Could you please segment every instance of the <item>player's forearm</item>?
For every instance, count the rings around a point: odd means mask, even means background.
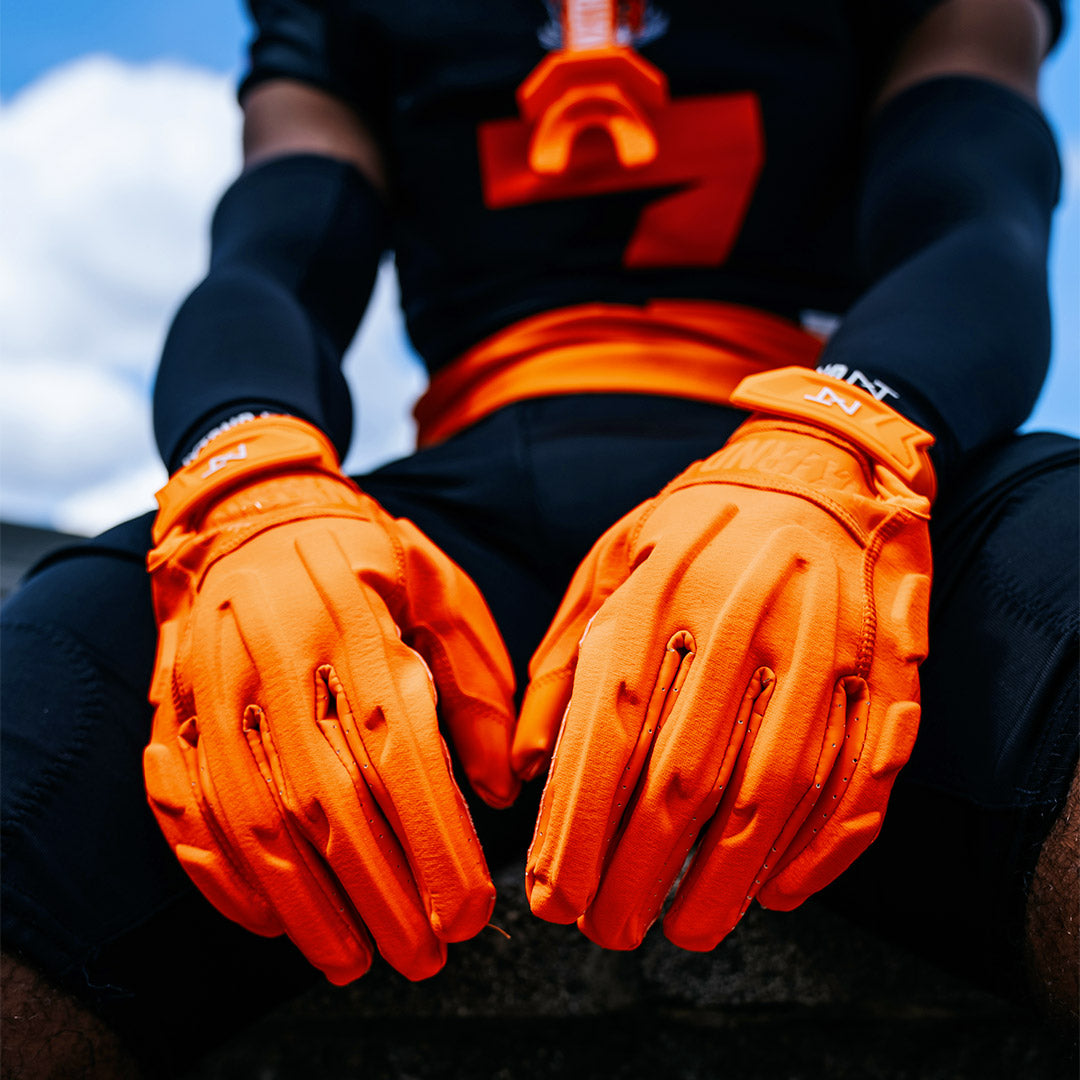
[[[1016,93],[986,81],[950,75],[906,90],[885,108],[871,131],[859,226],[859,246],[869,285],[823,353],[822,364],[864,373],[897,393],[887,400],[938,436],[938,466],[947,473],[959,457],[1018,426],[1029,414],[1045,375],[1050,343],[1046,264],[1051,215],[1058,196],[1060,168],[1053,136],[1037,108]]]
[[[223,196],[214,219],[210,272],[178,310],[165,344],[154,393],[154,426],[161,455],[171,471],[196,441],[216,424],[245,409],[286,411],[309,420],[328,433],[342,455],[351,435],[352,409],[340,362],[364,311],[386,238],[381,198],[353,166],[314,154],[278,158],[246,171]]]

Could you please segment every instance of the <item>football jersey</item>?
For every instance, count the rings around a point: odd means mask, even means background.
[[[775,0],[738,4],[662,0],[619,5],[618,44],[632,47],[652,81],[642,92],[659,136],[651,160],[626,164],[603,137],[584,139],[583,157],[559,173],[538,173],[528,160],[531,121],[518,90],[552,50],[567,47],[559,9],[534,0],[249,0],[257,26],[243,92],[266,79],[288,76],[327,89],[353,105],[379,139],[388,163],[396,259],[407,326],[414,344],[432,372],[497,330],[537,313],[584,303],[641,304],[656,298],[711,300],[750,306],[796,320],[845,310],[863,286],[854,255],[855,206],[861,148],[870,102],[899,40],[937,0]]]

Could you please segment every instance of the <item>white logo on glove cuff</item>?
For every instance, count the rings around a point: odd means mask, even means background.
[[[213,457],[209,460],[207,469],[200,478],[206,479],[234,460],[242,460],[247,458],[247,449],[245,443],[240,443],[235,449]]]
[[[837,405],[849,416],[854,415],[862,405],[859,401],[848,401],[837,394],[829,388],[823,386],[816,395],[803,395],[805,400],[816,402],[828,406]]]

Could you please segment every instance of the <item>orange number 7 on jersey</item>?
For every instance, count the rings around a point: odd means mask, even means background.
[[[497,120],[479,125],[478,144],[485,205],[497,209],[546,201],[654,188],[675,189],[660,195],[643,210],[622,258],[626,267],[717,266],[725,260],[737,236],[764,161],[764,139],[758,98],[749,92],[668,100],[664,75],[630,50],[619,48],[584,54],[551,54],[517,92],[524,118]]]

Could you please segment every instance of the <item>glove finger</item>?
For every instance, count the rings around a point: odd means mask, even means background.
[[[531,680],[526,690],[512,742],[511,765],[516,775],[525,781],[531,780],[542,772],[551,759],[558,733],[571,698],[577,659],[575,654],[574,661],[557,669],[548,671],[538,678]],[[579,634],[575,639],[575,644],[583,636]]]
[[[233,786],[239,771],[246,782],[261,790],[260,803],[271,803],[248,820],[237,820],[236,810],[228,824],[231,843],[239,849],[243,862],[272,902],[288,936],[302,953],[336,985],[344,985],[367,973],[374,953],[366,933],[340,888],[285,810],[284,777],[274,775],[264,760],[267,775],[259,777],[259,769],[222,770],[220,756],[215,754],[213,771],[221,776],[223,790]],[[199,751],[200,783],[206,801],[221,815],[222,801],[201,739]],[[263,718],[255,719],[257,710],[245,718],[246,733],[256,731]]]
[[[734,927],[755,894],[769,867],[783,852],[817,799],[818,785],[827,777],[842,743],[842,714],[835,707],[831,673],[838,626],[838,574],[834,563],[813,550],[813,538],[805,538],[802,545],[789,549],[790,565],[799,567],[762,607],[762,622],[757,629],[756,655],[776,670],[776,685],[757,729],[748,731],[731,779],[664,922],[665,935],[681,948],[711,950]],[[781,549],[788,542],[778,537]]]
[[[407,521],[398,521],[398,530],[404,534],[407,588],[406,613],[399,617],[406,642],[424,658],[431,670],[438,693],[438,712],[453,742],[469,782],[484,801],[497,809],[511,805],[521,787],[510,766],[510,750],[515,718],[513,669],[499,630],[481,593],[468,576]]]
[[[768,538],[730,591],[723,581],[729,561],[726,530],[736,515],[726,507],[692,543],[669,546],[640,561],[631,578],[605,602],[583,643],[571,698],[542,805],[527,872],[533,911],[555,922],[582,916],[595,894],[619,824],[637,797],[636,786],[658,729],[657,671],[656,644],[674,642],[682,618],[692,626],[708,618],[713,652],[726,640],[725,660],[707,664],[701,675],[715,681],[723,704],[686,731],[686,745],[673,746],[669,761],[678,774],[666,785],[705,796],[715,776],[736,711],[725,703],[739,700],[756,666],[750,654],[762,622],[772,613],[774,620],[788,610],[777,598],[807,576],[800,572],[806,561],[796,543],[803,531],[781,529]],[[672,826],[671,808],[658,793],[659,804],[642,810],[640,832],[646,845],[656,845],[664,865],[686,822]],[[674,801],[687,820],[693,816],[693,798],[680,795]],[[625,878],[644,884],[627,863]],[[711,727],[719,717],[727,726],[721,734]],[[711,599],[729,591],[722,603]],[[622,723],[611,723],[612,711]]]
[[[715,731],[715,742],[689,770],[683,772],[685,738],[693,735],[710,712],[702,709],[701,688],[690,681],[682,686],[684,694],[658,734],[645,778],[641,779],[633,811],[614,841],[598,892],[578,924],[584,934],[599,945],[612,949],[636,949],[657,917],[661,907],[691,851],[701,829],[708,824],[720,803],[748,732],[752,740],[770,699],[775,678],[767,668],[760,668],[751,679],[728,731]],[[724,705],[713,701],[715,716],[725,712]],[[705,671],[705,663],[699,660],[697,672]],[[708,674],[696,682],[708,683]]]
[[[448,753],[439,732],[431,673],[417,653],[404,644],[381,596],[357,579],[345,550],[334,535],[323,530],[303,536],[296,547],[320,596],[334,598],[332,613],[340,629],[333,657],[338,711],[353,718],[348,744],[374,797],[404,851],[436,937],[443,941],[459,941],[475,935],[488,922],[494,903],[494,888],[465,802],[453,778]]]
[[[209,808],[201,799],[197,760],[198,723],[194,716],[178,727],[170,706],[163,703],[155,714],[153,737],[143,754],[144,777],[150,805],[167,841],[196,887],[222,914],[254,933],[269,937],[284,934],[284,927],[266,898],[255,885],[246,880],[242,872],[233,862]]]
[[[198,697],[214,704],[215,723],[204,722],[197,749],[201,795],[224,834],[223,845],[272,903],[291,941],[334,983],[342,985],[363,975],[370,967],[373,951],[366,931],[325,861],[317,854],[288,807],[297,803],[289,777],[279,766],[280,755],[298,718],[314,718],[314,687],[298,686],[294,660],[278,641],[272,594],[266,589],[267,578],[245,568],[232,571],[224,585],[233,603],[212,605],[199,625],[200,639],[210,644],[213,678],[199,688]],[[252,661],[254,657],[260,670],[278,672],[272,691],[260,690]],[[295,749],[300,772],[310,767],[321,775],[306,746]],[[265,738],[278,744],[273,756],[260,751]],[[263,692],[275,703],[273,712],[257,704]]]
[[[803,764],[796,769],[786,763],[776,769],[774,784],[752,776],[755,767],[777,759],[777,744],[784,741],[782,734],[790,719],[781,718],[791,681],[780,675],[773,685],[771,698],[762,700],[768,711],[752,710],[740,754],[726,791],[713,804],[717,808],[664,920],[664,934],[678,947],[698,951],[710,951],[733,929],[749,906],[773,860],[779,858],[801,824],[815,784],[826,774],[837,747],[831,730],[815,765],[811,759],[809,776]]]
[[[879,614],[874,657],[868,677],[869,688],[858,680],[846,680],[847,693],[858,706],[844,749],[821,800],[821,810],[800,831],[762,889],[759,900],[767,907],[789,910],[839,876],[877,837],[896,775],[911,754],[919,723],[918,665],[926,656],[930,578],[927,572],[913,572],[911,566],[930,568],[929,546],[924,523],[911,522],[906,533],[895,538],[892,546],[881,551],[872,578],[875,595],[871,600]]]
[[[328,867],[336,883],[345,891],[361,923],[374,939],[380,953],[394,968],[413,980],[432,976],[445,964],[446,949],[433,933],[406,858],[350,752],[345,731],[355,722],[349,714],[339,714],[330,684],[337,681],[331,670],[325,667],[316,674],[316,724],[322,737],[313,759],[302,769],[290,769],[290,754],[280,754],[272,733],[277,726],[255,705],[246,710],[244,728],[254,760],[277,795],[280,815],[295,834],[297,849],[314,875]]]
[[[690,635],[673,644],[670,653],[641,641],[642,627],[656,627],[658,619],[649,617],[635,591],[615,593],[594,620],[581,648],[573,694],[558,739],[528,859],[525,881],[532,911],[553,922],[574,922],[587,908],[598,885],[604,859],[630,801],[658,729],[677,699],[672,690],[684,656],[689,654]],[[646,603],[660,602],[657,594],[645,590]],[[648,659],[659,651],[668,666]]]
[[[850,726],[842,753],[825,786],[819,806],[792,841],[788,851],[758,894],[763,907],[789,911],[838,877],[877,837],[896,775],[910,755],[918,727],[920,710],[917,701],[894,702],[876,718],[864,692],[860,697],[858,721]],[[868,734],[878,728],[886,729],[890,736],[872,741]]]
[[[576,571],[551,625],[531,659],[529,667],[530,680],[524,698],[513,740],[512,768],[524,780],[530,780],[543,771],[551,757],[559,728],[570,700],[579,649],[593,618],[604,602],[630,574],[626,540],[632,522],[641,512],[640,508],[619,521],[598,540]]]
[[[657,914],[700,829],[708,823],[729,780],[748,726],[756,726],[773,691],[773,674],[760,660],[778,664],[788,659],[770,643],[778,640],[786,652],[789,626],[808,602],[815,607],[828,598],[828,577],[808,573],[802,530],[785,529],[767,539],[711,617],[713,625],[674,713],[655,741],[653,752],[606,868],[600,889],[580,924],[582,931],[605,947],[632,948],[638,945]],[[729,560],[726,550],[703,550],[695,557],[695,571],[706,570],[706,585],[693,572],[670,606],[686,613],[700,594],[714,594],[723,588],[720,575],[710,572],[710,562]],[[809,636],[805,619],[803,632],[802,641]]]
[[[445,962],[447,948],[432,926],[432,910],[439,911],[428,883],[417,884],[424,860],[418,860],[396,838],[405,831],[395,808],[395,804],[365,746],[365,731],[383,719],[369,716],[365,725],[353,712],[341,681],[332,667],[320,669],[319,727],[352,782],[361,811],[361,821],[350,816],[347,803],[337,810],[339,820],[331,823],[330,847],[335,848],[344,883],[387,960],[410,979],[419,979],[435,973]],[[485,894],[489,884],[485,877],[478,886]]]

